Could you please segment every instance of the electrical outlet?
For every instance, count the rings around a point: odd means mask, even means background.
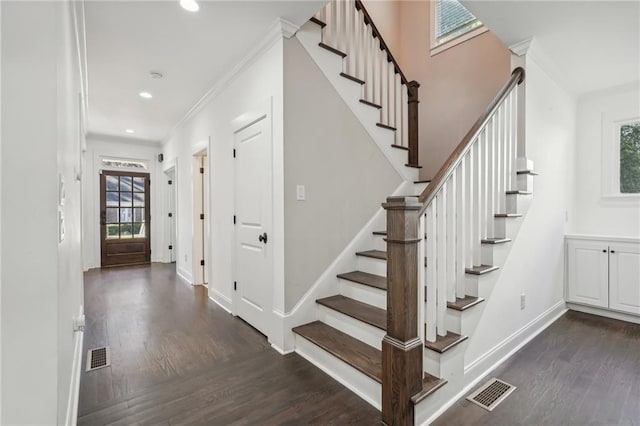
[[[520,299],[520,306],[521,310],[524,310],[526,306],[526,296],[525,294],[521,294]]]

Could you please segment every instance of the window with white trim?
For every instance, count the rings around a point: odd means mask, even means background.
[[[602,195],[605,200],[629,200],[640,201],[640,116],[637,111],[630,114],[630,110],[623,109],[603,112],[602,117]]]
[[[457,0],[436,0],[431,2],[432,32],[431,49],[431,53],[435,54],[447,49],[487,31],[487,28]]]
[[[618,168],[619,172],[619,194],[640,194],[640,120],[636,120],[624,123],[620,123],[617,127],[617,139],[619,151],[618,161],[619,160]]]

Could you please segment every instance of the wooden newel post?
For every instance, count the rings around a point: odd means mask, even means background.
[[[418,245],[421,240],[419,235],[420,203],[417,197],[389,197],[383,206],[387,212],[387,332],[382,343],[382,423],[388,425],[412,425],[414,421],[414,409],[411,397],[422,389],[423,366],[423,354],[422,343],[418,333],[418,268],[421,264],[418,259]]]
[[[416,80],[407,83],[408,99],[408,146],[409,150],[408,155],[408,163],[412,165],[419,165],[419,140],[418,125],[419,121],[418,108],[419,101],[418,92],[420,85]]]

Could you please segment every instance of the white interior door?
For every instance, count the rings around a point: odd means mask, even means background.
[[[268,327],[272,306],[272,284],[273,254],[270,233],[272,226],[272,190],[270,117],[266,114],[237,131],[234,136],[236,155],[236,250],[235,248],[237,294],[236,298],[237,314],[254,327],[264,334],[268,334]]]
[[[166,172],[167,186],[166,188],[167,192],[167,243],[169,261],[172,263],[176,261],[176,254],[177,250],[176,243],[176,195],[175,190],[176,186],[175,179],[175,169],[172,169]]]

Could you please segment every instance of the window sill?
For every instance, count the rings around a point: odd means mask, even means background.
[[[467,41],[490,30],[485,26],[480,26],[457,37],[444,43],[437,45],[432,45],[430,51],[430,55],[434,56],[440,53]]]
[[[614,194],[602,195],[600,201],[601,205],[629,205],[629,204],[633,205],[640,204],[640,193],[638,194]]]

